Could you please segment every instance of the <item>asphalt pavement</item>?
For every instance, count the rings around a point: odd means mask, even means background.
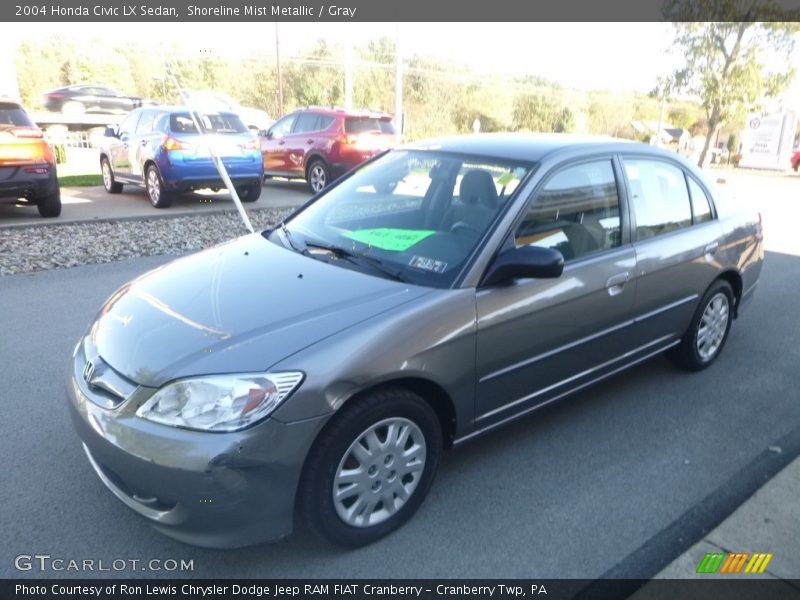
[[[800,364],[796,302],[800,289],[800,256],[769,253],[759,290],[749,310],[736,322],[722,357],[713,367],[697,375],[679,371],[661,357],[445,455],[437,481],[418,514],[400,531],[369,547],[349,552],[329,545],[302,531],[284,542],[231,551],[203,550],[175,542],[156,532],[105,489],[88,464],[68,419],[63,388],[70,352],[103,300],[125,281],[169,259],[156,257],[0,278],[0,361],[3,371],[3,418],[0,422],[0,454],[6,461],[0,497],[0,527],[4,538],[0,555],[0,577],[177,576],[176,572],[59,572],[17,571],[14,565],[16,555],[41,553],[68,559],[192,559],[191,577],[321,578],[326,577],[468,577],[596,578],[604,576],[647,577],[655,575],[750,496],[774,467],[752,469],[773,445],[786,446],[779,460],[790,460],[797,448],[784,440],[800,437],[796,368]]]
[[[190,193],[179,195],[169,209],[155,209],[151,204],[144,189],[126,185],[121,194],[108,194],[102,186],[74,187],[63,187],[61,191],[62,199],[62,213],[60,217],[49,219],[41,219],[35,206],[17,205],[0,203],[0,228],[18,226],[47,225],[106,220],[167,218],[171,217],[232,211],[236,207],[227,191],[203,190],[197,193]],[[305,182],[277,179],[266,181],[260,197],[257,201],[243,205],[248,210],[263,208],[281,208],[298,206],[305,202],[311,195]]]

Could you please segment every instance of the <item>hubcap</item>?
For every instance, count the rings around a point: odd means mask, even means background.
[[[160,183],[158,179],[158,176],[154,169],[149,169],[147,176],[147,189],[152,203],[155,204],[159,201],[160,195]]]
[[[324,168],[316,164],[311,170],[310,176],[312,189],[317,192],[321,190],[325,187],[326,181],[326,176]]]
[[[103,161],[102,166],[102,175],[104,184],[106,189],[110,189],[112,185],[111,178],[111,174],[108,162]]]
[[[426,458],[426,446],[424,437],[419,427],[408,419],[396,417],[378,422],[360,434],[347,450],[339,464],[333,483],[333,500],[338,515],[346,524],[356,527],[367,527],[381,523],[393,515],[408,501],[418,484],[424,470]]]
[[[718,351],[727,330],[729,315],[729,304],[728,297],[721,292],[714,295],[705,308],[698,327],[696,339],[696,345],[699,356],[704,361],[710,361]]]

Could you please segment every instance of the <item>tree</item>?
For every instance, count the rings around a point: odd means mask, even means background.
[[[561,107],[554,101],[540,94],[531,94],[527,93],[518,95],[514,100],[512,116],[514,130],[527,130],[543,132],[568,132],[574,127],[574,117],[571,110],[565,106]]]
[[[794,49],[794,35],[800,28],[800,24],[788,21],[798,19],[798,12],[781,9],[770,0],[670,0],[665,7],[665,16],[673,21],[676,33],[675,44],[685,58],[685,65],[674,74],[682,89],[699,97],[706,114],[708,126],[705,142],[699,158],[699,165],[703,165],[710,146],[722,125],[757,107],[766,98],[775,96],[786,88],[795,74],[789,60]],[[764,64],[770,55],[785,59],[785,67],[776,71],[769,71]]]

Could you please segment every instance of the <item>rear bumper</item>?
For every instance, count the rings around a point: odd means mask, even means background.
[[[46,165],[27,165],[23,167],[0,167],[0,199],[14,201],[21,198],[34,203],[38,198],[53,194],[58,188],[56,169]],[[48,173],[39,174],[26,172],[25,168],[48,168]]]
[[[226,187],[213,162],[198,161],[196,164],[174,161],[159,161],[159,171],[166,188],[175,191],[182,191],[212,187]],[[223,160],[225,167],[232,182],[236,185],[246,185],[263,184],[263,166],[260,161],[252,162],[230,162]]]

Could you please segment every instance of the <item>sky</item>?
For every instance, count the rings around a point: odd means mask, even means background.
[[[402,54],[407,58],[415,54],[438,57],[470,66],[474,71],[507,75],[538,75],[555,81],[566,87],[584,89],[630,90],[647,92],[653,89],[657,75],[669,74],[679,63],[681,58],[670,51],[674,28],[668,23],[295,23],[284,22],[279,25],[281,52],[284,57],[297,55],[321,37],[335,43],[350,40],[357,45],[382,35],[393,36],[399,33]],[[130,39],[158,44],[163,39],[180,42],[188,52],[224,55],[245,56],[254,52],[273,54],[275,46],[275,24],[267,22],[253,23],[140,23],[0,24],[0,38],[51,35],[61,32],[67,27],[71,35],[110,36],[122,43]],[[800,81],[796,81],[791,94],[793,107],[800,111]]]
[[[665,50],[671,39],[671,26],[663,23],[554,23],[280,23],[281,54],[288,57],[297,54],[321,37],[338,43],[351,39],[356,45],[385,34],[394,37],[399,29],[402,51],[406,58],[416,54],[434,56],[470,65],[475,71],[539,75],[576,88],[651,89],[656,73],[666,67]],[[66,26],[70,34],[91,36],[106,35],[122,41],[127,39],[150,40],[155,44],[164,39],[177,42],[189,49],[223,55],[245,55],[254,51],[273,53],[275,46],[275,27],[273,23],[139,23],[131,24],[71,23]],[[63,32],[66,24],[0,24],[0,33],[25,37],[35,33],[39,37]]]

